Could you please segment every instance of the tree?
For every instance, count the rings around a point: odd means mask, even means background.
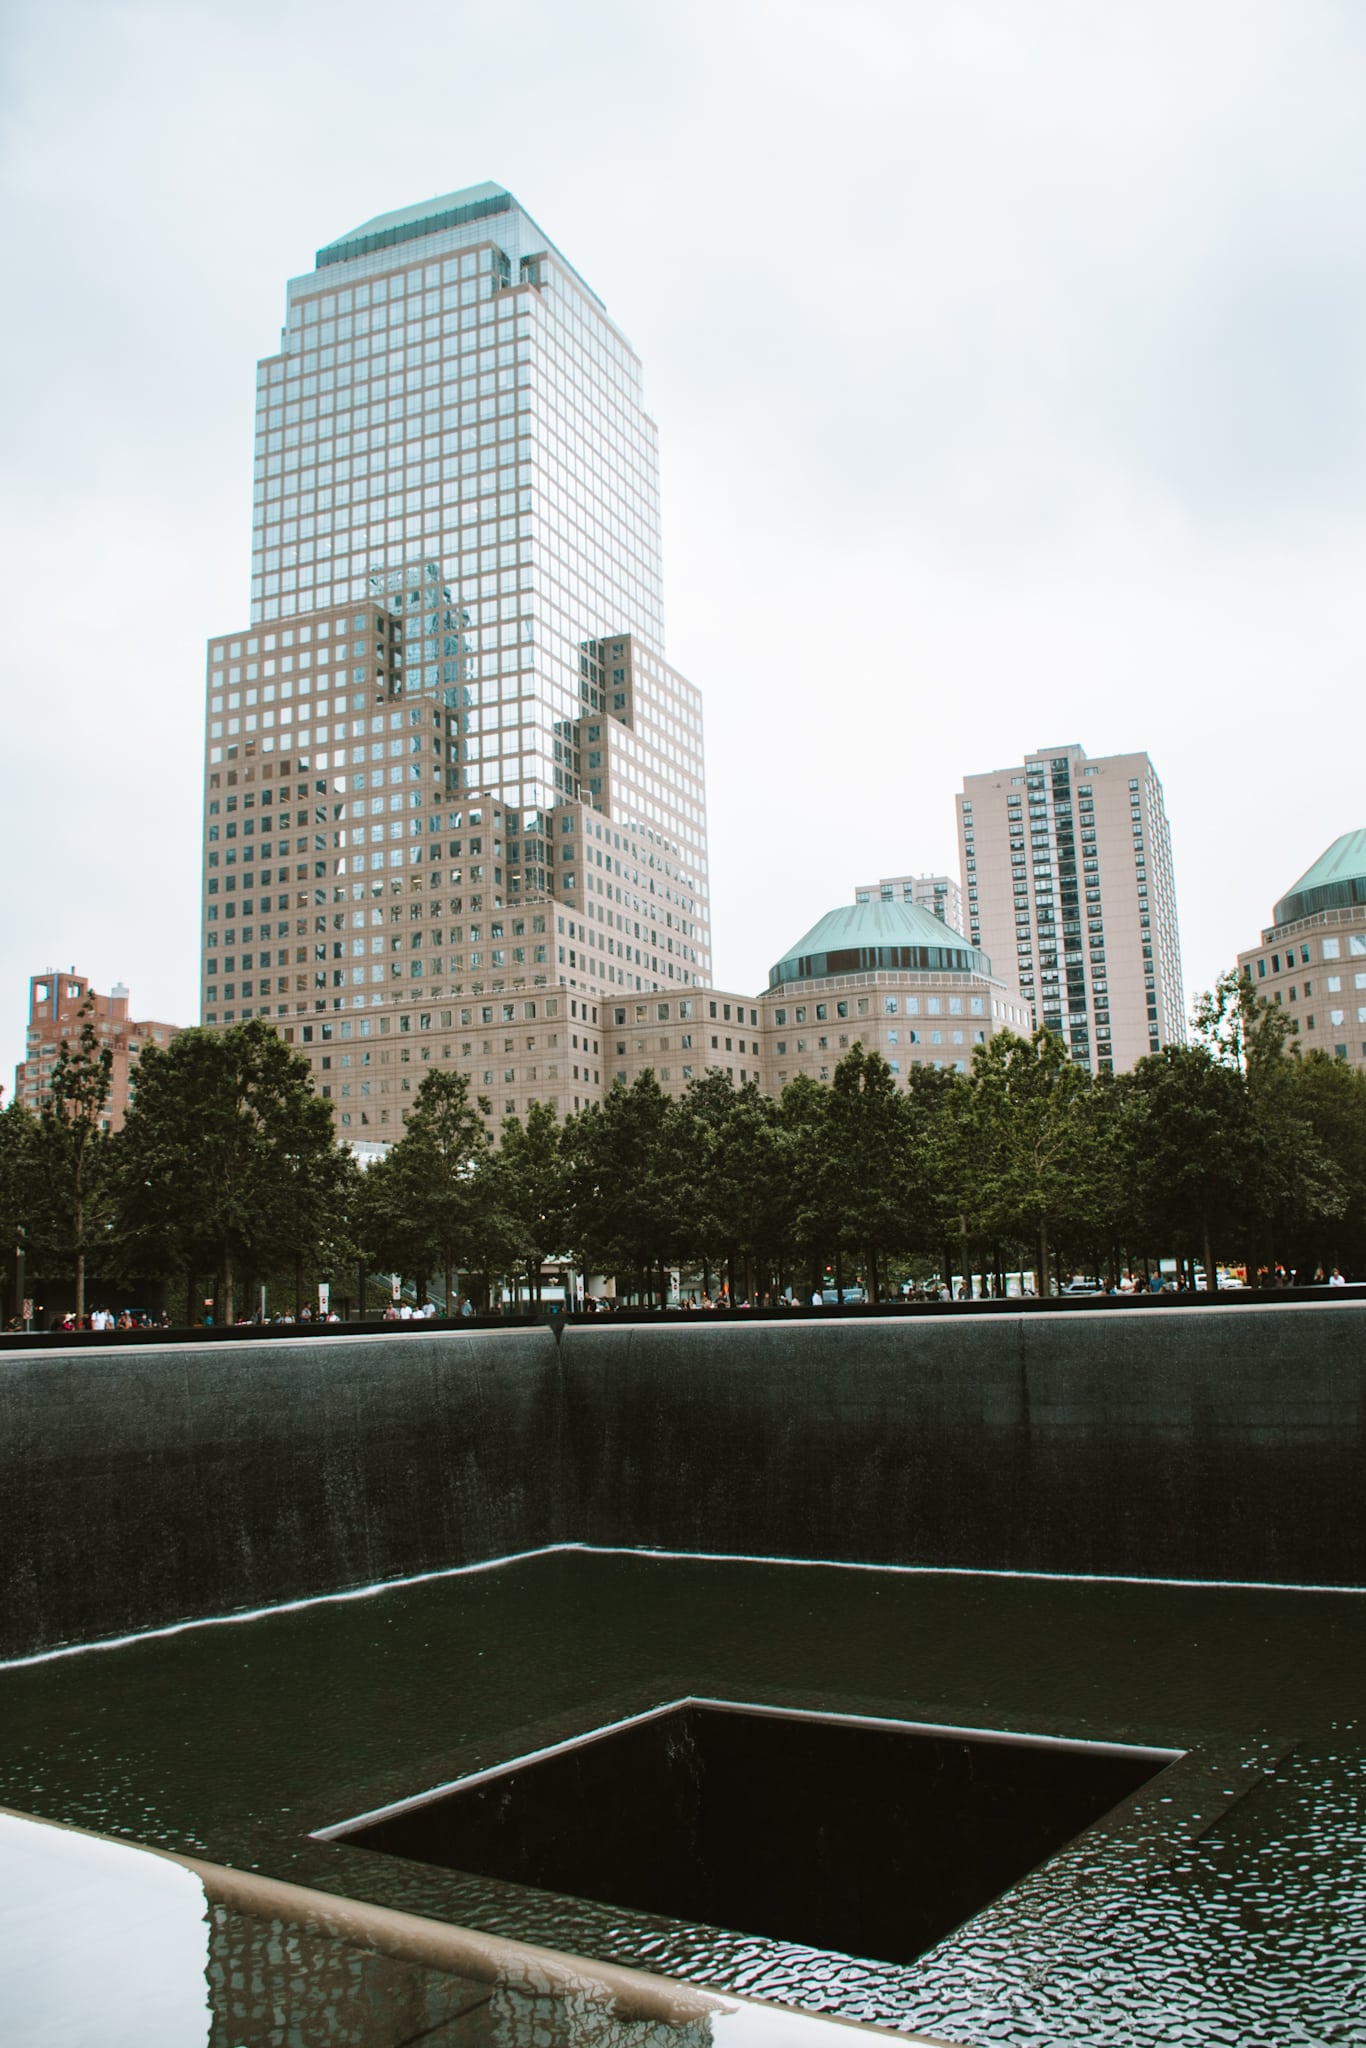
[[[824,1124],[824,1169],[830,1178],[825,1195],[837,1219],[835,1249],[866,1260],[872,1297],[879,1295],[881,1275],[886,1258],[906,1246],[909,1236],[908,1120],[889,1065],[880,1053],[856,1045],[837,1063],[828,1096]]]
[[[230,1322],[235,1316],[238,1274],[251,1265],[272,1267],[283,1248],[290,1256],[315,1244],[329,1226],[345,1180],[328,1103],[313,1093],[309,1064],[291,1051],[263,1019],[219,1031],[183,1030],[166,1048],[147,1047],[140,1060],[137,1098],[116,1144],[121,1236],[139,1256],[191,1274],[208,1264],[222,1279],[221,1315]]]
[[[410,1270],[421,1280],[432,1265],[444,1273],[447,1313],[453,1312],[456,1270],[466,1260],[476,1233],[475,1172],[489,1145],[485,1122],[491,1108],[486,1098],[471,1099],[466,1075],[435,1067],[424,1078],[406,1118],[404,1134],[386,1158],[367,1172],[365,1186],[376,1213],[387,1217],[388,1244],[403,1251],[396,1270]]]
[[[320,1265],[324,1273],[349,1265],[358,1249],[349,1227],[361,1170],[353,1152],[333,1140],[329,1105],[314,1095],[290,1094],[284,1102],[273,1132],[275,1159],[272,1179],[279,1202],[280,1220],[268,1247],[256,1247],[259,1268],[274,1272],[288,1259],[297,1316],[303,1309],[305,1268]]]
[[[567,1254],[570,1234],[569,1175],[557,1112],[551,1104],[533,1101],[529,1106],[525,1123],[513,1113],[503,1119],[500,1148],[486,1159],[480,1174],[480,1208],[493,1220],[506,1245],[508,1261],[525,1269],[531,1299],[540,1302],[542,1268],[548,1259]]]
[[[808,1283],[817,1289],[827,1255],[838,1266],[842,1221],[835,1175],[831,1169],[828,1116],[829,1088],[808,1075],[797,1075],[784,1089],[780,1101],[780,1115],[790,1169],[790,1206],[792,1238],[796,1252],[806,1263]]]
[[[686,1139],[689,1122],[679,1106],[663,1093],[653,1070],[646,1069],[629,1088],[617,1082],[601,1103],[594,1103],[567,1122],[566,1135],[573,1240],[585,1269],[627,1273],[644,1292],[658,1292],[661,1304],[667,1299],[666,1270],[683,1237],[684,1179],[691,1166]]]
[[[75,1047],[63,1037],[40,1111],[34,1161],[37,1235],[42,1246],[56,1257],[71,1261],[77,1323],[84,1318],[87,1263],[92,1246],[103,1249],[108,1221],[107,1117],[112,1059],[110,1048],[100,1045],[93,1019],[94,1002],[88,996],[79,1009],[81,1027]]]
[[[36,1120],[22,1104],[14,1102],[0,1109],[0,1263],[0,1270],[8,1270],[12,1253],[16,1259],[19,1252],[26,1249],[25,1237],[31,1215],[37,1133]],[[16,1313],[19,1305],[17,1299],[9,1313]]]
[[[702,1263],[705,1273],[725,1267],[731,1298],[736,1298],[736,1263],[744,1267],[744,1287],[751,1299],[777,1277],[790,1227],[789,1144],[777,1105],[749,1081],[737,1089],[728,1071],[714,1067],[690,1083],[678,1111],[678,1189],[680,1246],[688,1258]]]
[[[1258,997],[1250,980],[1229,969],[1197,1003],[1195,1013],[1196,1040],[1239,1075],[1247,1104],[1247,1145],[1248,1269],[1271,1263],[1310,1226],[1343,1213],[1348,1198],[1341,1176],[1305,1115],[1293,1021],[1284,1008]]]
[[[1199,1245],[1209,1292],[1217,1287],[1215,1250],[1246,1222],[1250,1202],[1255,1201],[1253,1131],[1244,1075],[1235,1066],[1217,1059],[1206,1045],[1172,1045],[1139,1061],[1124,1082],[1126,1152],[1129,1158],[1139,1220],[1162,1241]]]
[[[1337,1177],[1343,1198],[1342,1208],[1334,1218],[1320,1216],[1301,1229],[1296,1258],[1301,1269],[1343,1267],[1351,1278],[1366,1277],[1366,1072],[1316,1050],[1295,1063],[1291,1094],[1297,1115],[1310,1130]]]
[[[971,1202],[981,1231],[1032,1240],[1036,1247],[1039,1292],[1049,1292],[1051,1255],[1056,1240],[1087,1217],[1091,1158],[1086,1110],[1092,1081],[1088,1070],[1072,1060],[1064,1041],[1042,1027],[1028,1041],[1004,1030],[973,1051],[971,1091],[958,1101],[959,1114],[968,1121],[964,1154],[972,1163],[972,1184],[960,1184],[963,1203]]]

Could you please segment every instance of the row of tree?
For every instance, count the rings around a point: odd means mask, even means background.
[[[1125,1076],[1090,1076],[1054,1036],[997,1034],[963,1075],[917,1066],[900,1087],[883,1058],[856,1045],[826,1085],[799,1077],[776,1100],[711,1070],[672,1099],[649,1073],[562,1123],[547,1104],[505,1119],[497,1147],[490,1141],[487,1102],[472,1097],[465,1077],[439,1068],[423,1078],[399,1142],[365,1171],[335,1138],[330,1105],[314,1094],[309,1067],[260,1020],[221,1032],[190,1030],[142,1055],[135,1102],[120,1133],[104,1132],[110,1063],[90,1024],[60,1055],[40,1117],[14,1105],[0,1113],[0,1228],[41,1274],[70,1276],[79,1315],[90,1283],[128,1288],[155,1275],[183,1287],[190,1320],[206,1286],[222,1320],[255,1303],[262,1281],[302,1302],[318,1277],[348,1275],[369,1273],[400,1274],[453,1310],[461,1286],[485,1302],[510,1278],[534,1299],[555,1263],[617,1278],[619,1291],[665,1301],[670,1268],[685,1268],[737,1299],[861,1276],[874,1295],[928,1271],[1113,1272],[1169,1254],[1202,1266],[1212,1287],[1218,1260],[1366,1272],[1366,1076],[1339,1061],[1294,1055],[1284,1017],[1231,974],[1199,1005],[1194,1042],[1147,1057]]]

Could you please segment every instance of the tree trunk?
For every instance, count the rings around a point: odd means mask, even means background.
[[[192,1328],[195,1322],[195,1307],[196,1275],[193,1267],[187,1269],[186,1282],[186,1295],[185,1322],[186,1326]]]
[[[302,1249],[296,1251],[294,1266],[294,1291],[295,1295],[294,1310],[296,1321],[301,1314],[303,1303],[303,1271],[304,1263]]]
[[[1202,1220],[1202,1229],[1204,1260],[1206,1279],[1206,1292],[1217,1292],[1217,1279],[1212,1252],[1212,1241],[1208,1218],[1206,1215]]]
[[[225,1244],[223,1251],[223,1296],[221,1320],[230,1326],[235,1322],[235,1300],[234,1296],[235,1276],[233,1256],[230,1244]]]
[[[1037,1284],[1040,1295],[1045,1298],[1050,1292],[1049,1259],[1049,1242],[1046,1222],[1042,1219],[1039,1224],[1038,1236],[1039,1258],[1039,1271],[1037,1277]]]
[[[78,1246],[75,1257],[75,1317],[78,1328],[82,1324],[85,1311],[85,1255],[83,1246]]]
[[[453,1312],[452,1307],[452,1301],[454,1281],[454,1268],[448,1257],[445,1267],[445,1312],[448,1318]]]

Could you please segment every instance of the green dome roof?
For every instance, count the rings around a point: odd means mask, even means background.
[[[840,906],[826,913],[771,969],[770,987],[856,972],[908,970],[992,974],[988,956],[928,911],[912,903],[880,900]]]
[[[1330,846],[1274,907],[1273,925],[1290,923],[1327,909],[1366,905],[1366,830],[1355,830],[1342,835]]]

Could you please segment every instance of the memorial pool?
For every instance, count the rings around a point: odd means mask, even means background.
[[[1366,1763],[1354,1714],[1366,1684],[1363,1596],[655,1557],[567,1549],[377,1592],[56,1657],[0,1671],[0,1804],[289,1881],[706,1986],[964,2042],[1366,2042]],[[1181,1750],[1180,1762],[907,1968],[551,1895],[313,1837],[315,1831],[663,1703],[690,1697]]]

